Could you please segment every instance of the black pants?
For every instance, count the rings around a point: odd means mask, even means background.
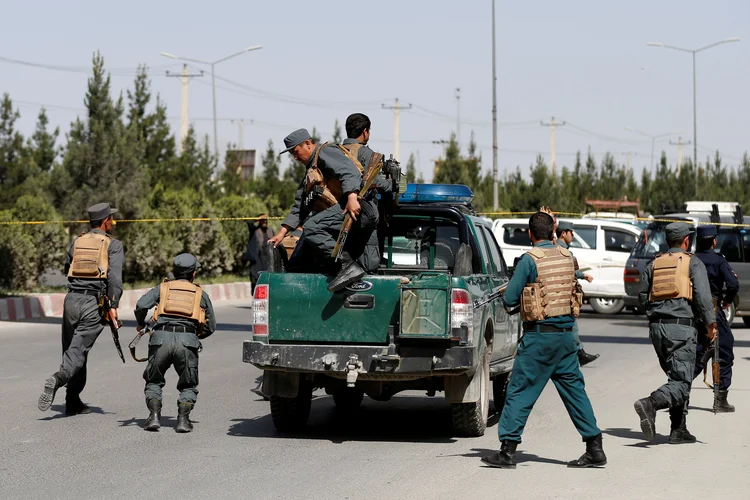
[[[732,370],[734,358],[733,345],[734,347],[734,337],[723,310],[719,309],[716,316],[719,340],[719,344],[720,390],[728,390],[731,384],[732,378]],[[699,376],[703,370],[704,366],[701,362],[701,358],[709,346],[709,342],[705,335],[699,335],[699,342],[697,348],[694,378]],[[708,370],[710,371],[710,360]]]

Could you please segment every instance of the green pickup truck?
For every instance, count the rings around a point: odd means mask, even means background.
[[[323,388],[341,410],[352,410],[361,404],[364,394],[377,401],[386,401],[402,390],[425,390],[430,397],[442,390],[452,407],[453,429],[457,435],[482,436],[486,428],[491,392],[498,412],[502,405],[520,334],[519,316],[509,316],[496,293],[510,278],[489,223],[475,214],[470,203],[474,195],[466,185],[413,184],[402,195],[386,230],[380,234],[384,252],[379,270],[335,294],[326,291],[330,275],[262,272],[255,290],[253,305],[253,339],[243,342],[243,361],[264,370],[263,393],[269,397],[274,425],[280,432],[301,429],[308,420],[313,390]]]

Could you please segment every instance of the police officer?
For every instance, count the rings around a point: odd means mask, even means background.
[[[572,421],[586,444],[586,452],[578,459],[568,463],[568,467],[593,467],[606,465],[601,432],[597,426],[591,403],[585,391],[584,380],[577,359],[578,348],[574,334],[575,320],[572,309],[575,278],[573,259],[569,251],[552,243],[555,228],[554,219],[546,213],[538,212],[529,218],[529,236],[535,247],[520,258],[503,297],[506,310],[521,306],[524,332],[513,367],[498,430],[501,447],[498,452],[481,460],[489,465],[500,468],[516,468],[515,453],[530,412],[548,381],[553,381]],[[529,298],[545,295],[546,301],[530,304]]]
[[[675,222],[666,226],[665,230],[669,251],[656,257],[647,267],[643,275],[639,300],[649,320],[650,337],[661,366],[668,377],[668,381],[645,398],[635,401],[634,407],[640,419],[640,426],[647,440],[651,440],[655,434],[655,419],[657,410],[669,408],[671,427],[669,444],[695,443],[696,439],[686,428],[686,412],[694,369],[697,333],[693,308],[707,326],[707,334],[712,340],[716,333],[716,321],[711,298],[711,292],[705,266],[698,257],[686,253],[690,244],[690,228],[685,222]],[[680,260],[687,257],[689,261]]]
[[[559,221],[556,231],[557,239],[557,244],[563,248],[568,249],[570,253],[573,254],[569,249],[574,237],[573,235],[574,227],[572,223],[567,221]],[[597,354],[590,354],[585,352],[582,342],[580,340],[577,321],[575,322],[574,333],[579,348],[577,354],[580,366],[583,366],[597,359],[601,355]],[[576,279],[584,279],[590,283],[593,281],[593,276],[583,273],[578,267],[577,259],[573,256],[575,265],[575,275]]]
[[[306,165],[306,177],[302,181],[295,195],[295,203],[279,231],[269,242],[275,247],[282,241],[286,234],[301,225],[304,231],[289,261],[290,268],[307,268],[313,256],[325,265],[333,266],[331,255],[338,235],[343,223],[344,215],[348,213],[355,221],[362,217],[361,226],[374,227],[377,223],[377,213],[366,213],[372,204],[359,205],[358,194],[362,184],[362,174],[355,165],[337,145],[316,145],[306,129],[300,129],[287,136],[284,140],[286,148],[282,153],[290,152],[296,160]],[[370,252],[366,244],[359,254],[351,251],[348,244],[341,256],[342,263],[337,274],[328,286],[329,291],[335,292],[362,278],[366,272],[376,270],[380,260],[379,254]]]
[[[249,261],[250,265],[250,276],[252,291],[255,288],[260,272],[268,270],[269,264],[266,257],[267,253],[261,251],[267,243],[274,235],[274,231],[268,227],[268,214],[263,214],[258,217],[258,226],[249,225],[250,232],[250,236],[247,249],[242,259]]]
[[[210,296],[193,282],[200,265],[194,256],[188,253],[183,253],[174,258],[173,265],[174,280],[166,280],[143,295],[136,304],[135,316],[139,333],[145,326],[147,313],[152,307],[156,307],[153,318],[154,324],[149,343],[148,365],[144,372],[146,403],[150,413],[144,428],[150,431],[159,430],[162,405],[162,390],[165,384],[165,373],[172,365],[179,376],[177,388],[180,392],[178,399],[178,416],[175,432],[186,433],[194,429],[189,416],[197,400],[199,377],[198,372],[199,352],[202,340],[213,334],[216,328],[216,320]]]
[[[734,337],[724,312],[724,309],[730,306],[739,290],[739,282],[737,276],[726,259],[721,255],[715,252],[717,231],[716,226],[702,226],[697,229],[697,250],[696,255],[705,265],[710,286],[712,298],[719,307],[715,307],[716,315],[716,320],[719,339],[719,355],[720,373],[719,392],[714,405],[717,412],[735,412],[735,407],[727,402],[728,390],[731,384],[734,355],[733,351]],[[708,348],[708,342],[702,342],[703,338],[699,338],[696,355],[696,367],[694,376],[698,376],[705,366],[701,359],[704,353]],[[726,286],[726,294],[723,293]]]
[[[68,277],[68,291],[64,303],[62,333],[63,354],[60,369],[45,381],[44,390],[38,401],[38,407],[42,412],[49,409],[59,388],[67,385],[65,415],[90,414],[90,408],[81,401],[80,395],[86,385],[87,373],[86,365],[88,353],[108,321],[118,322],[117,307],[122,294],[122,274],[124,255],[122,243],[110,236],[113,226],[113,215],[118,211],[106,203],[99,203],[88,208],[91,230],[78,236],[71,244],[66,255],[65,272]]]

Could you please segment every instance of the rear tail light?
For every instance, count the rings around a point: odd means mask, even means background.
[[[254,292],[253,311],[253,319],[252,323],[253,329],[253,333],[255,336],[268,335],[269,293],[269,286],[266,284],[262,285],[257,285]]]
[[[640,283],[640,271],[637,269],[624,269],[624,283]]]
[[[453,289],[451,293],[451,309],[450,313],[451,333],[452,339],[457,340],[462,344],[471,344],[473,329],[473,309],[470,295],[468,291],[463,289]]]

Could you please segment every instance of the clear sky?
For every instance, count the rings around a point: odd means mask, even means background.
[[[213,61],[252,45],[263,44],[264,48],[216,65],[216,76],[245,85],[245,89],[217,79],[220,148],[238,140],[238,126],[227,119],[255,120],[244,127],[244,147],[262,150],[269,138],[279,147],[285,134],[296,128],[316,126],[325,138],[330,138],[336,117],[343,123],[348,113],[362,111],[373,120],[371,145],[386,154],[393,146],[393,112],[380,107],[397,97],[414,108],[401,113],[401,160],[414,151],[427,180],[442,149],[431,141],[445,139],[456,129],[455,87],[460,87],[461,140],[464,146],[473,129],[487,170],[491,170],[491,0],[446,1],[386,0],[363,2],[336,0],[318,1],[152,1],[107,2],[87,0],[5,2],[0,36],[0,57],[74,69],[59,72],[0,61],[0,88],[21,105],[21,130],[30,135],[40,103],[47,104],[51,121],[66,132],[82,103],[93,50],[101,50],[117,91],[131,86],[135,66],[142,62],[150,66],[154,91],[166,101],[175,132],[179,130],[180,79],[164,77],[164,70],[179,71],[182,64],[159,55],[160,51]],[[652,134],[680,131],[684,141],[692,140],[692,55],[646,45],[650,40],[694,49],[733,36],[743,40],[697,54],[699,159],[719,148],[727,165],[736,165],[750,145],[748,118],[750,114],[750,0],[568,0],[497,1],[497,76],[500,172],[520,166],[525,172],[538,151],[548,159],[550,132],[539,121],[568,121],[557,133],[558,165],[572,165],[574,152],[590,147],[599,160],[606,150],[624,163],[629,150],[636,173],[649,163],[651,140],[625,130],[627,126]],[[190,83],[190,118],[199,134],[212,133],[210,75]],[[657,152],[664,148],[672,165],[677,160],[677,135],[658,140]]]

